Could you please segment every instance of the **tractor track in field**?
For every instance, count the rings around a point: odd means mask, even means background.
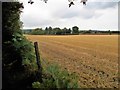
[[[66,68],[69,72],[73,72],[77,74],[79,77],[79,82],[82,87],[87,87],[92,88],[101,87],[105,88],[118,87],[118,80],[117,76],[118,70],[118,53],[117,48],[118,50],[117,42],[113,41],[118,39],[114,36],[110,37],[110,39],[106,36],[102,37],[102,38],[98,36],[94,36],[87,38],[83,36],[66,37],[62,36],[61,37],[53,36],[37,36],[33,35],[29,36],[30,35],[26,36],[32,41],[38,41],[42,58],[47,58],[45,59],[51,62],[55,62],[59,64],[62,68]],[[107,44],[106,41],[110,41],[108,43],[108,45],[104,45],[105,43]],[[93,41],[94,41],[94,43],[90,43]],[[97,42],[101,42],[100,44]],[[79,41],[77,40],[82,39]],[[111,38],[111,42],[110,40]],[[101,40],[102,39],[104,40]]]

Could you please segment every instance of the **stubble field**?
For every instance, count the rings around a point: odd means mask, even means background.
[[[118,88],[118,36],[116,35],[76,35],[68,36],[70,35],[64,36],[60,36],[34,35],[25,35],[29,40],[33,42],[37,41],[39,44],[40,53],[42,58],[43,58],[49,62],[54,62],[59,64],[62,68],[66,68],[69,72],[73,72],[77,74],[79,77],[79,82],[81,87],[84,88],[97,88],[95,87],[104,88]]]

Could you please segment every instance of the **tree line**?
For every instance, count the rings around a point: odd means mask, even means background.
[[[97,35],[95,34],[102,35],[100,34],[104,35],[119,34],[120,31],[115,30],[117,31],[107,30],[106,31],[100,30],[90,30],[92,29],[86,30],[79,30],[79,27],[78,26],[74,26],[71,28],[66,28],[66,27],[62,29],[58,27],[52,28],[51,26],[49,27],[44,28],[46,29],[41,28],[31,29],[27,29],[23,30],[24,35],[25,34],[40,35],[77,35],[82,34],[80,35],[85,34],[93,34]]]
[[[74,27],[73,26],[71,30],[71,28],[66,28],[66,27],[62,29],[58,27],[53,28],[51,27],[46,27],[45,29],[39,28],[34,29],[30,31],[29,32],[29,29],[27,33],[24,29],[24,33],[32,34],[37,35],[73,35],[71,34],[76,35],[80,34],[79,33],[79,27],[75,26]]]

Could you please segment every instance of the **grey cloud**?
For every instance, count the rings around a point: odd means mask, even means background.
[[[27,27],[34,27],[32,26],[36,27],[40,27],[45,26],[50,24],[50,22],[49,21],[45,21],[35,22],[30,21],[32,22],[27,22],[27,21],[23,24]]]
[[[87,9],[101,9],[114,8],[117,4],[117,2],[96,2],[92,3],[94,2],[89,2],[86,6]]]
[[[73,12],[75,11],[71,12],[69,12],[65,13],[62,17],[61,15],[61,18],[71,18],[79,16],[79,12]]]
[[[81,10],[77,9],[79,10],[70,11],[65,13],[58,17],[60,18],[67,19],[74,18],[79,17],[77,18],[89,19],[94,17],[97,18],[101,16],[101,14],[99,13],[95,13],[95,10],[93,10],[85,9]]]
[[[86,19],[88,19],[90,18],[93,17],[94,11],[91,10],[88,10],[88,9],[81,9],[80,11],[79,8],[76,7],[76,9],[74,8],[74,9],[64,9],[64,8],[62,8],[59,10],[55,12],[55,11],[53,15],[54,17],[56,17],[60,19],[62,18],[62,19],[71,19],[71,18],[76,18],[76,17],[79,17],[79,18],[81,17]],[[90,13],[89,11],[91,11]],[[88,12],[89,12],[89,13]]]
[[[96,15],[99,16],[99,15],[94,12],[96,11],[90,10],[85,10],[87,11],[82,11],[79,16],[80,17],[84,19],[90,19],[96,16]]]
[[[84,10],[78,11],[80,10],[75,11],[77,10],[66,12],[67,13],[63,14],[64,15],[60,17],[62,18],[65,18],[70,19],[68,18],[78,17],[78,16],[85,19],[89,19],[95,17],[93,18],[98,18],[102,16],[104,14],[98,13],[95,12],[98,11],[101,9],[114,8],[117,4],[117,2],[90,2],[85,6],[86,7],[82,9]]]
[[[79,22],[86,22],[86,25],[90,23],[91,25],[92,20],[95,20],[95,22],[100,22],[98,21],[99,19],[104,21],[107,18],[102,17],[104,19],[98,18],[101,17],[103,15],[103,16],[107,14],[108,12],[109,14],[109,10],[108,8],[113,8],[118,4],[115,2],[87,2],[87,5],[85,6],[84,7],[81,3],[80,6],[77,6],[77,5],[70,8],[68,8],[67,3],[67,2],[65,3],[61,3],[61,5],[57,5],[60,3],[55,4],[56,5],[55,7],[53,3],[49,4],[49,3],[45,6],[39,5],[39,8],[37,5],[33,7],[32,6],[28,6],[28,3],[27,5],[25,9],[26,9],[24,13],[25,13],[23,17],[20,19],[24,22],[24,26],[27,27],[31,27],[29,28],[36,27],[41,27],[52,26],[50,25],[55,26],[67,26],[67,25],[69,26],[75,24],[73,23],[78,23],[79,26]],[[27,14],[27,10],[30,11],[30,7],[32,7],[32,12],[28,12]],[[114,12],[114,9],[110,9],[111,10],[110,15],[110,17],[113,10]],[[41,10],[43,11],[41,14]],[[63,0],[60,2],[65,1]],[[56,3],[58,1],[54,2]],[[111,24],[110,26],[112,26]],[[116,8],[115,9],[116,11]]]
[[[21,19],[24,23],[24,26],[29,27],[34,27],[32,26],[36,27],[40,27],[44,26],[49,25],[51,24],[51,20],[47,19],[49,20],[44,20],[40,18],[41,19],[38,19],[28,16],[24,17],[21,17]]]

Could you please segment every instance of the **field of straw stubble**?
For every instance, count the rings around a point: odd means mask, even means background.
[[[62,68],[66,68],[69,72],[73,72],[77,74],[79,77],[79,82],[81,87],[84,88],[97,88],[95,87],[104,88],[118,88],[118,36],[116,35],[85,35],[59,36],[54,36],[36,35],[26,35],[26,36],[29,40],[33,42],[37,41],[39,44],[40,53],[42,58],[43,58],[49,62],[54,62],[59,64]]]

